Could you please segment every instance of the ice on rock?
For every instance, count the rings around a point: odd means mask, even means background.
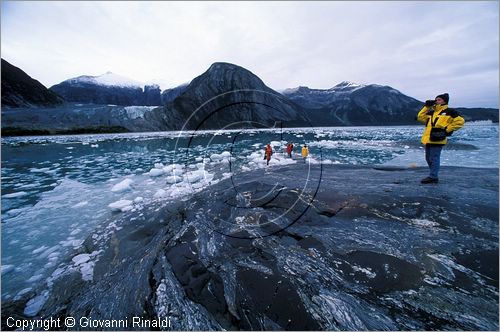
[[[128,178],[114,185],[111,190],[113,192],[121,192],[126,191],[131,189],[131,185],[133,182],[133,180]]]
[[[93,271],[95,264],[95,263],[91,261],[91,254],[85,254],[87,253],[83,254],[80,254],[74,257],[73,258],[72,260],[79,270],[82,275],[82,279],[85,281],[89,281],[93,280]]]
[[[83,264],[84,263],[90,260],[90,255],[88,254],[80,254],[72,258],[72,261],[77,265]]]
[[[113,211],[125,211],[129,210],[132,206],[132,201],[130,200],[118,200],[118,201],[111,203],[107,206]]]

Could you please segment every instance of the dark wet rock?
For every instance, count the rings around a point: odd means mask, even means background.
[[[498,330],[498,169],[443,167],[439,185],[422,185],[419,180],[428,174],[425,168],[385,168],[297,164],[237,174],[196,194],[189,200],[166,204],[158,203],[138,212],[118,214],[86,240],[85,249],[73,255],[86,252],[93,258],[93,280],[83,281],[80,267],[71,264],[52,280],[47,301],[37,315],[45,317],[90,317],[97,319],[129,319],[136,315],[150,320],[157,316],[170,319],[175,330],[441,330]],[[20,310],[29,298],[3,305],[2,315],[24,316]]]

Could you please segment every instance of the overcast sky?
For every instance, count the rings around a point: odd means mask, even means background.
[[[1,56],[48,87],[70,78],[82,75],[99,75],[109,71],[143,82],[157,82],[164,89],[188,82],[208,69],[213,62],[223,61],[240,65],[258,76],[270,87],[277,90],[299,86],[328,89],[345,80],[363,84],[373,83],[391,86],[410,96],[424,100],[449,91],[451,106],[470,106],[499,107],[499,1],[467,1],[445,2],[422,1],[384,2],[170,2],[28,2],[1,1]]]

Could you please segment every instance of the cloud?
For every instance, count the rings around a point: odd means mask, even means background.
[[[213,62],[222,61],[235,63],[252,71],[273,89],[281,89],[302,85],[318,88],[329,88],[343,80],[390,85],[414,97],[422,99],[447,87],[457,91],[456,102],[464,106],[480,94],[485,106],[498,106],[498,2],[200,2],[15,2],[3,1],[2,6],[2,56],[48,86],[78,75],[99,75],[109,70],[140,81],[149,82],[155,78],[165,88],[187,82],[204,72]],[[481,88],[472,90],[467,88],[472,83]]]

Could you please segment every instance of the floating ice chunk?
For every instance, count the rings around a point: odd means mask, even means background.
[[[118,201],[111,203],[107,206],[113,211],[124,211],[123,208],[124,210],[127,206],[131,206],[132,205],[132,201],[130,200],[118,200]]]
[[[42,185],[40,183],[36,182],[37,183],[32,183],[19,186],[19,188],[27,189],[39,187]]]
[[[14,265],[2,265],[1,268],[1,273],[2,275],[7,273],[13,270],[14,270]]]
[[[27,288],[25,288],[18,292],[15,297],[15,300],[18,299],[16,300],[20,299],[21,296],[27,293],[33,289],[30,287]]]
[[[27,316],[32,317],[36,315],[44,305],[48,298],[48,291],[46,291],[41,294],[33,298],[28,301],[24,310],[24,314]]]
[[[149,171],[149,174],[151,177],[155,177],[163,175],[164,173],[163,169],[154,168]]]
[[[191,183],[196,182],[202,180],[205,176],[205,171],[203,170],[199,170],[197,171],[193,171],[186,173],[186,177],[187,181]]]
[[[92,144],[91,146],[92,148],[96,148],[100,146],[97,144]]]
[[[45,246],[41,246],[43,247],[40,247],[32,251],[33,254],[37,254],[48,249],[50,247]]]
[[[172,175],[174,176],[170,176],[166,178],[166,182],[170,184],[178,183],[182,181],[183,181],[183,177],[181,176]]]
[[[139,203],[143,201],[144,200],[143,197],[138,196],[138,198],[137,196],[134,200],[134,203]]]
[[[231,157],[231,153],[229,151],[225,151],[223,152],[219,155],[223,158],[229,158]]]
[[[60,247],[59,245],[55,245],[55,246],[49,248],[44,251],[39,257],[42,258],[48,257],[51,254],[57,251]]]
[[[88,205],[88,201],[85,201],[78,203],[74,205],[73,204],[73,208],[78,208]]]
[[[113,192],[121,192],[132,189],[131,188],[131,184],[133,183],[133,180],[128,178],[114,185],[111,190]]]
[[[31,277],[27,280],[25,281],[29,283],[37,281],[43,278],[43,275],[42,274],[38,274],[36,275],[35,275]]]
[[[71,237],[73,235],[75,235],[81,232],[81,228],[80,230],[79,228],[74,230],[70,233]]]
[[[43,173],[51,170],[49,169],[51,168],[32,168],[31,167],[30,172],[39,173]]]
[[[181,169],[174,169],[172,172],[173,175],[175,176],[179,176],[183,175],[184,171]]]
[[[214,161],[218,161],[222,159],[223,159],[221,155],[217,154],[212,154],[210,157],[211,160]]]
[[[162,164],[164,163],[155,163],[154,166],[154,168],[158,169],[162,169],[166,166]]]
[[[4,195],[1,197],[6,198],[15,198],[22,197],[28,195],[28,193],[23,191],[18,192]]]
[[[167,196],[167,192],[163,189],[160,189],[154,194],[154,198],[162,198]]]

